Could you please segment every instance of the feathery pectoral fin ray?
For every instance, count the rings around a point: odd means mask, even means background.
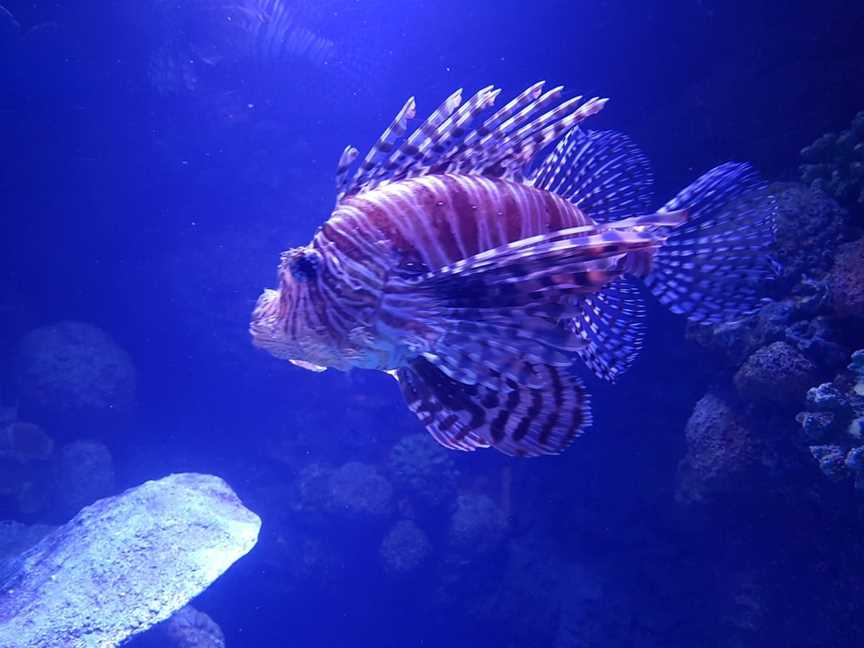
[[[526,376],[514,359],[557,367],[567,367],[575,361],[586,344],[586,335],[566,324],[581,313],[578,298],[592,294],[620,276],[623,271],[621,261],[628,251],[644,249],[655,244],[651,238],[630,232],[602,231],[587,225],[527,239],[484,252],[430,272],[390,279],[381,304],[382,335],[397,336],[417,354],[430,354],[431,361],[450,377],[464,383],[500,387],[500,376],[538,389],[548,377],[545,373]]]
[[[613,281],[595,295],[583,298],[579,302],[580,310],[577,316],[567,322],[566,327],[577,334],[585,343],[578,353],[583,362],[601,379],[613,381],[629,368],[641,348],[644,335],[643,321],[646,309],[638,287],[631,278],[624,276]]]

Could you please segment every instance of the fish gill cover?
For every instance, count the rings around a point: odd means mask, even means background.
[[[171,614],[124,645],[141,647],[354,646],[680,647],[857,646],[862,635],[863,512],[862,227],[859,114],[864,107],[864,8],[837,0],[779,7],[773,2],[557,3],[349,0],[76,2],[0,0],[0,497],[0,582],[25,583],[24,597],[0,589],[0,643],[74,645],[110,644]],[[307,296],[293,286],[343,298],[293,321],[305,335],[276,328],[271,350],[305,368],[353,363],[387,370],[308,373],[249,344],[248,318],[263,287],[287,297],[286,314]],[[532,460],[442,447],[497,444],[507,451],[539,430],[519,421],[564,421],[560,442],[586,422],[588,391],[594,425],[562,454]],[[362,301],[373,270],[393,263],[382,326],[354,331],[345,344],[318,320],[351,322],[343,299]],[[466,138],[520,95],[527,106],[547,95],[551,104]],[[551,295],[566,293],[562,309],[579,309],[562,330],[549,326]],[[481,209],[497,199],[507,212],[535,200],[529,218],[496,218]],[[364,244],[377,226],[386,231],[372,253],[316,243]],[[355,284],[315,284],[337,265]],[[166,475],[191,474],[202,488],[181,488]],[[71,602],[83,605],[83,614],[44,614]],[[214,575],[253,543],[258,543],[212,583]],[[520,371],[540,359],[554,371]],[[768,286],[752,280],[769,269],[776,274]],[[576,131],[554,125],[585,116]],[[16,629],[54,633],[47,642]],[[400,385],[417,414],[401,402]]]

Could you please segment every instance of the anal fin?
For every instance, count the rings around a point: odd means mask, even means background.
[[[531,366],[530,372],[546,372],[548,386],[538,389],[512,384],[497,390],[479,384],[467,385],[451,378],[426,359],[419,358],[398,371],[399,382],[408,405],[436,440],[445,447],[466,451],[492,446],[504,454],[521,457],[559,454],[590,424],[589,397],[580,380],[568,370],[540,365]]]

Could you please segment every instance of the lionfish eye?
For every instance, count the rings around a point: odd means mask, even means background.
[[[292,276],[299,281],[307,281],[316,277],[320,262],[319,254],[315,250],[303,249],[292,255],[289,264],[289,269]]]

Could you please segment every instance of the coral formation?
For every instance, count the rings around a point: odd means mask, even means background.
[[[31,515],[42,511],[49,505],[53,489],[52,463],[54,459],[54,441],[38,425],[19,421],[12,421],[5,424],[0,424],[0,505],[5,501],[11,510],[22,515]]]
[[[751,316],[715,325],[688,324],[688,337],[711,351],[731,369],[736,369],[756,350],[778,341],[785,341],[802,353],[813,363],[822,368],[833,369],[843,362],[847,352],[839,343],[838,325],[831,318],[831,282],[828,275],[841,239],[844,212],[833,199],[823,193],[798,185],[786,183],[771,186],[772,195],[778,206],[775,255],[779,263],[781,278],[771,286],[766,286],[766,292],[773,289],[778,299],[768,303]]]
[[[697,403],[685,429],[687,451],[679,466],[678,485],[676,496],[683,503],[699,502],[711,497],[739,493],[752,487],[753,477],[758,475],[762,462],[763,445],[757,433],[752,429],[749,421],[725,398],[710,392]]]
[[[864,110],[854,117],[849,128],[838,133],[826,133],[801,151],[802,164],[800,168],[802,180],[811,186],[827,192],[842,204],[864,206]]]
[[[105,445],[97,441],[80,440],[64,445],[60,450],[57,462],[57,491],[60,508],[64,513],[73,514],[85,506],[114,493],[115,479],[113,460],[109,450]]]
[[[330,481],[335,471],[334,467],[328,464],[315,462],[304,466],[299,472],[293,481],[288,505],[291,510],[298,513],[316,513],[326,511],[330,506]]]
[[[348,462],[334,472],[330,477],[329,484],[330,506],[334,512],[345,514],[351,517],[384,517],[392,511],[392,487],[374,466],[356,462]]]
[[[423,506],[435,509],[445,506],[452,506],[455,500],[459,473],[450,452],[440,446],[426,433],[407,435],[398,441],[389,452],[388,471],[395,486],[407,492]]]
[[[854,371],[855,361],[846,372],[850,349],[864,342],[860,327],[848,323],[864,318],[864,239],[840,243],[848,231],[847,214],[827,193],[849,205],[850,187],[860,181],[860,162],[852,164],[854,156],[862,154],[863,112],[852,129],[838,136],[826,136],[803,152],[809,164],[802,168],[810,189],[794,184],[771,185],[771,192],[778,205],[776,255],[783,269],[775,298],[754,314],[734,322],[708,326],[689,326],[690,337],[723,359],[742,404],[727,397],[709,394],[698,403],[687,426],[688,452],[680,466],[679,498],[685,501],[700,499],[704,491],[726,490],[747,483],[751,489],[759,473],[779,472],[806,458],[787,433],[788,413],[800,409],[806,392],[806,409],[796,416],[802,432],[799,439],[824,473],[836,481],[852,480],[864,487],[857,475],[861,455],[857,450],[862,409],[855,394],[849,371]],[[835,381],[808,388],[840,371]],[[788,459],[798,451],[798,459]]]
[[[830,284],[834,308],[837,315],[841,317],[854,317],[864,321],[864,238],[840,246],[836,256],[835,263],[830,275]]]
[[[218,624],[205,613],[188,604],[179,610],[167,620],[154,626],[144,633],[136,637],[128,644],[129,648],[225,648],[225,639],[224,634]]]
[[[403,577],[417,571],[429,558],[432,548],[428,535],[411,520],[399,520],[384,537],[379,548],[379,555],[385,572],[394,577]]]
[[[489,496],[481,494],[464,494],[457,497],[455,510],[450,519],[447,535],[447,543],[449,548],[459,554],[470,557],[486,554],[497,549],[504,537],[507,526],[506,516]]]
[[[806,403],[807,409],[796,416],[812,455],[824,475],[835,482],[847,481],[853,484],[859,493],[864,494],[864,350],[858,350],[852,354],[847,370],[837,375],[832,383],[824,383],[810,389],[807,393]]]
[[[128,410],[134,400],[136,385],[136,374],[130,356],[103,331],[89,324],[67,321],[30,331],[20,342],[15,366],[21,415],[39,423],[72,423],[84,418],[89,422],[92,418],[113,418],[118,413]]]
[[[768,402],[777,406],[794,407],[816,378],[816,368],[810,360],[787,342],[777,341],[754,352],[737,371],[733,380],[739,395],[744,399],[753,403]]]
[[[225,639],[220,627],[206,614],[190,606],[183,607],[164,623],[162,630],[171,643],[168,645],[178,648],[225,648]]]
[[[833,251],[841,240],[845,213],[833,199],[821,191],[796,183],[774,183],[769,186],[769,193],[776,206],[775,216],[776,234],[774,254],[780,263],[781,286],[789,288],[806,276],[827,271],[832,265]]]

